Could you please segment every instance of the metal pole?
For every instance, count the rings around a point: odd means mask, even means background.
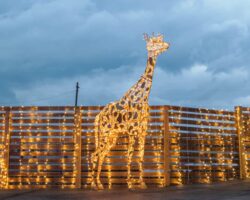
[[[75,102],[75,107],[77,107],[78,103],[78,93],[80,86],[79,88],[79,84],[77,81],[76,85],[76,89]]]

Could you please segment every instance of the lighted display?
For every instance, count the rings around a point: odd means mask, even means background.
[[[146,34],[144,36],[147,46],[148,56],[146,70],[136,84],[131,87],[120,100],[108,104],[103,109],[95,118],[95,131],[96,135],[95,138],[96,150],[92,155],[92,174],[91,189],[103,189],[103,186],[100,180],[100,175],[103,163],[105,158],[111,149],[116,143],[119,136],[124,135],[128,135],[129,138],[127,156],[128,161],[127,166],[128,170],[127,179],[128,188],[132,188],[134,182],[131,175],[131,165],[134,149],[135,142],[138,141],[139,147],[139,169],[140,173],[139,178],[139,188],[146,188],[146,184],[143,180],[143,167],[144,147],[149,115],[149,109],[148,100],[151,88],[155,65],[158,55],[162,53],[168,49],[169,44],[163,41],[163,35],[159,35],[150,37]]]

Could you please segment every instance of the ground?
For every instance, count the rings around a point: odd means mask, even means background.
[[[82,200],[100,199],[105,200],[145,200],[149,199],[180,200],[246,200],[250,200],[250,180],[246,181],[233,181],[222,183],[198,185],[172,186],[162,189],[156,189],[140,190],[130,191],[126,189],[119,189],[99,191],[83,190],[51,190],[0,190],[0,200],[50,200],[54,199],[65,200],[71,199]]]

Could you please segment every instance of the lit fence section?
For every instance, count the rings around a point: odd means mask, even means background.
[[[236,116],[237,128],[239,139],[239,150],[240,170],[240,178],[244,179],[249,178],[250,178],[250,108],[242,107],[236,107]]]
[[[239,174],[238,144],[238,140],[235,123],[235,117],[234,112],[204,109],[170,106],[169,111],[170,134],[171,140],[171,183],[174,184],[199,183],[208,183],[218,181],[224,181],[237,178]]]
[[[144,164],[144,179],[148,187],[161,187],[173,184],[206,183],[242,178],[248,178],[250,174],[250,131],[249,127],[250,119],[250,108],[236,107],[235,112],[229,111],[172,106],[151,106],[149,122],[145,146]],[[92,163],[90,157],[95,148],[94,118],[103,107],[99,106],[88,106],[74,107],[67,106],[63,107],[0,107],[0,188],[46,188],[50,187],[71,188],[89,188]],[[124,134],[119,139],[106,158],[102,169],[101,180],[106,188],[127,187],[127,159],[128,137]],[[136,142],[132,165],[132,175],[135,181],[139,180],[138,153],[138,145]]]
[[[9,137],[9,115],[9,110],[2,107],[0,109],[0,187],[2,188],[6,188],[8,187],[7,182],[8,184],[8,178],[7,180],[8,174],[8,149],[7,144]]]
[[[75,139],[74,108],[72,107],[12,107],[10,113],[10,140],[9,153],[8,188],[29,188],[35,186],[42,188],[50,186],[70,187],[74,188],[76,180],[76,170]]]

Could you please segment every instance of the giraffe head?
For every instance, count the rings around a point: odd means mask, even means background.
[[[147,44],[146,48],[147,48],[149,58],[150,57],[156,57],[165,51],[169,48],[169,43],[165,42],[164,41],[163,35],[159,34],[156,36],[154,36],[154,33],[152,36],[148,36],[148,34],[144,34],[144,38]]]

